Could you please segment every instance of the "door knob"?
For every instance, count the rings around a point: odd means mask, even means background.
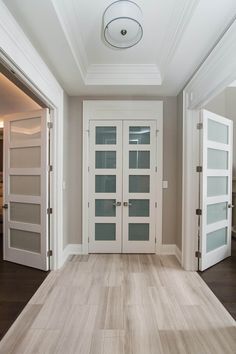
[[[121,202],[115,202],[114,201],[113,206],[121,206]]]
[[[228,204],[228,208],[234,208],[234,205],[230,204]]]
[[[8,209],[8,204],[5,204],[1,207],[4,209]]]
[[[124,202],[123,205],[126,206],[131,206],[132,204],[128,202]]]

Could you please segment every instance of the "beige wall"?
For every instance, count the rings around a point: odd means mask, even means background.
[[[68,237],[65,237],[65,243],[81,243],[82,237],[82,101],[89,98],[69,97],[69,107],[68,132],[68,137],[65,141],[68,143],[67,152],[65,158],[67,165],[67,180],[65,193],[68,199],[67,209],[68,215]],[[177,160],[177,97],[152,97],[147,99],[163,100],[164,106],[164,162],[163,179],[169,181],[169,188],[163,191],[163,244],[175,244],[177,231],[176,213],[177,199],[177,177],[178,179],[177,169],[178,165]],[[132,97],[119,97],[118,99],[138,99]],[[115,99],[112,97],[106,98],[102,97],[101,99]],[[97,97],[92,99],[100,99]],[[146,99],[141,97],[139,99]]]

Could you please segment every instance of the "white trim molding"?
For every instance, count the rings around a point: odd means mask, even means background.
[[[69,257],[73,255],[82,255],[82,245],[80,244],[66,244],[68,245],[64,248],[62,256],[62,266],[67,261],[68,257]]]
[[[182,264],[182,253],[180,249],[179,249],[177,245],[173,244],[162,244],[156,254],[159,255],[174,255],[177,259],[180,264]]]
[[[200,111],[210,100],[224,89],[235,80],[236,76],[236,20],[235,20],[212,51],[190,82],[185,88],[183,92],[183,169],[182,192],[182,264],[185,270],[197,270],[198,265],[195,256],[195,252],[198,247],[198,226],[196,213],[199,203],[199,184],[196,171],[196,167],[199,161],[199,134],[196,125],[200,117]]]
[[[124,120],[156,120],[158,125],[158,129],[160,133],[158,136],[157,157],[160,162],[160,166],[163,166],[163,101],[147,101],[149,100],[141,101],[114,101],[92,100],[83,102],[83,198],[82,217],[83,253],[88,253],[89,215],[89,210],[88,206],[89,200],[89,180],[88,176],[89,166],[89,126],[90,120]],[[162,207],[159,207],[156,216],[156,234],[157,238],[156,249],[160,249],[162,244]],[[156,188],[157,198],[159,205],[162,206],[162,192],[163,168],[159,168],[157,172],[156,183],[158,187]]]
[[[134,64],[126,65],[122,64],[116,65],[103,65],[101,64],[97,65],[93,64],[88,67],[87,73],[85,79],[85,84],[88,85],[161,85],[162,83],[161,75],[158,66],[154,64]]]
[[[63,238],[63,191],[62,187],[63,175],[63,108],[64,104],[63,91],[59,84],[28,39],[3,2],[0,0],[0,60],[4,62],[8,67],[14,71],[16,76],[20,78],[36,95],[52,109],[54,125],[52,132],[52,142],[53,140],[52,153],[53,163],[54,169],[52,187],[52,206],[53,210],[51,226],[51,245],[53,252],[51,269],[58,269],[62,264]]]

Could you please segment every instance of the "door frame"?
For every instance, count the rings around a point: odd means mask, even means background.
[[[53,123],[53,128],[51,131],[51,160],[53,164],[53,171],[51,181],[51,205],[53,209],[50,225],[50,233],[51,249],[53,253],[50,261],[52,270],[60,268],[64,264],[63,251],[63,129],[64,107],[64,94],[63,90],[49,69],[22,30],[3,2],[0,0],[0,62],[19,80],[36,96],[50,109],[50,119]]]
[[[83,192],[82,201],[82,252],[87,255],[89,251],[88,243],[89,235],[89,187],[88,179],[89,171],[89,126],[90,120],[132,120],[156,120],[159,128],[159,139],[156,147],[157,151],[157,157],[160,162],[160,168],[157,173],[157,184],[160,188],[156,188],[156,200],[160,201],[161,209],[157,208],[158,213],[156,214],[157,226],[156,230],[157,234],[156,247],[156,252],[160,252],[162,243],[162,211],[163,207],[162,200],[163,161],[163,101],[156,100],[156,101],[128,101],[89,100],[84,100],[83,104],[83,173],[82,188]]]
[[[182,120],[183,120],[182,163],[182,265],[185,270],[196,271],[198,268],[198,262],[194,252],[198,250],[198,218],[196,214],[196,210],[199,206],[199,186],[199,177],[195,167],[199,164],[200,157],[199,152],[199,130],[196,128],[200,118],[200,111],[206,104],[235,80],[236,76],[236,20],[234,20],[223,35],[184,89],[182,98],[183,112]]]

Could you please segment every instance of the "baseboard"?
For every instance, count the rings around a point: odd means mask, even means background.
[[[63,253],[63,259],[62,266],[65,263],[69,256],[73,255],[77,255],[82,254],[82,245],[80,244],[69,244],[64,248]]]
[[[162,244],[157,252],[157,254],[162,255],[175,255],[180,264],[182,263],[182,253],[180,249],[179,249],[177,245],[173,244]]]
[[[175,246],[175,255],[180,264],[182,265],[182,252],[176,244]]]

